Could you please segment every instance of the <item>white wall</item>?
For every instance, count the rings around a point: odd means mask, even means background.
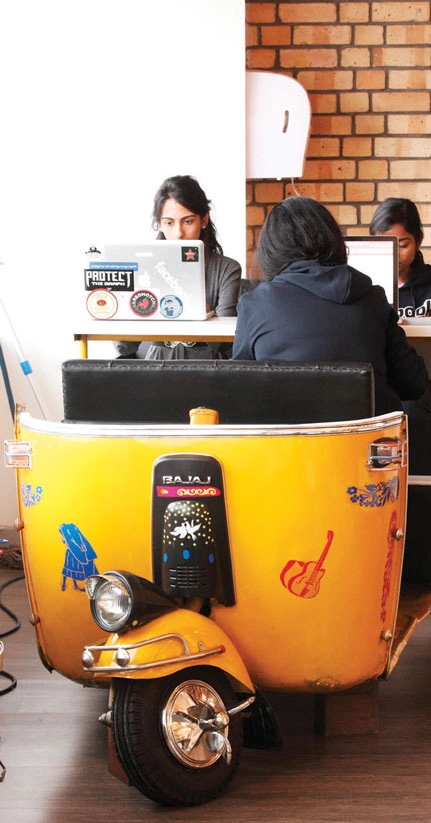
[[[41,416],[29,381],[21,371],[14,340],[32,365],[35,391],[53,419],[62,418],[60,362],[79,355],[74,341],[74,295],[82,277],[83,253],[92,243],[140,241],[153,237],[150,221],[153,195],[160,182],[171,174],[194,174],[215,205],[214,217],[225,252],[245,263],[245,203],[244,0],[26,0],[3,5],[0,30],[1,122],[0,185],[0,297],[15,330],[14,336],[0,308],[0,339],[6,359],[15,400],[25,403],[30,413]],[[0,524],[11,524],[16,516],[14,472],[1,468]],[[1,439],[12,436],[12,424],[3,381],[0,374]],[[92,343],[89,356],[109,357],[115,354],[110,343]]]

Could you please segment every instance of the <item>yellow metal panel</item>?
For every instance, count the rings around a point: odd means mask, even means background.
[[[254,682],[269,689],[316,691],[347,688],[380,674],[386,666],[390,644],[382,635],[394,633],[403,547],[393,536],[398,526],[404,529],[406,469],[371,470],[367,464],[368,444],[379,437],[405,437],[404,424],[390,422],[368,429],[353,426],[327,433],[323,426],[312,434],[303,432],[242,436],[197,426],[192,437],[184,430],[157,436],[143,428],[130,435],[97,436],[30,430],[22,428],[21,437],[32,444],[32,469],[18,469],[20,513],[28,579],[41,651],[58,671],[73,679],[84,680],[80,658],[83,646],[106,637],[92,622],[87,597],[83,591],[84,578],[92,564],[100,573],[118,567],[152,579],[150,503],[153,464],[161,455],[190,452],[215,456],[222,464],[237,604],[231,608],[213,604],[212,618],[233,642]],[[59,529],[72,524],[83,538],[79,557],[89,557],[85,571],[75,567]]]
[[[149,639],[174,633],[182,638],[187,646],[187,654],[184,653],[184,646],[177,638],[171,637],[149,645],[139,647],[130,651],[130,667],[155,664],[153,668],[144,669],[125,674],[126,677],[150,679],[169,675],[181,668],[206,665],[219,668],[228,673],[235,682],[238,691],[255,690],[243,661],[228,636],[212,621],[195,612],[183,609],[162,616],[149,624],[135,629],[127,633],[127,637],[119,635],[111,635],[107,641],[107,646],[138,643]],[[101,654],[97,663],[102,666],[114,666],[114,652],[106,651]],[[160,665],[160,661],[181,657],[181,662]],[[202,659],[193,659],[193,655],[211,652],[215,652]],[[114,676],[122,676],[123,672],[118,667]]]

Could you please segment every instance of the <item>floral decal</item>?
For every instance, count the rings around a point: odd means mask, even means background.
[[[388,481],[383,481],[373,484],[368,484],[363,488],[352,486],[347,489],[347,493],[350,497],[350,501],[364,507],[381,507],[389,502],[393,502],[398,499],[399,489],[399,479],[395,477]]]
[[[27,507],[36,505],[41,500],[43,489],[41,486],[36,486],[34,490],[31,484],[21,483],[21,493],[23,505]]]

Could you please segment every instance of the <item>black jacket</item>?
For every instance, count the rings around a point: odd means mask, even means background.
[[[431,316],[431,265],[423,263],[412,269],[412,273],[408,281],[399,288],[399,314],[401,318],[419,316],[427,317]]]
[[[374,367],[376,402],[376,413],[381,414],[402,408],[400,400],[416,399],[424,393],[428,383],[427,371],[423,360],[408,343],[404,331],[398,324],[397,315],[388,303],[383,288],[373,285],[369,277],[346,265],[334,266],[322,266],[315,261],[295,261],[269,282],[263,282],[254,290],[242,296],[238,304],[238,318],[232,357],[239,360],[333,361],[368,362]]]

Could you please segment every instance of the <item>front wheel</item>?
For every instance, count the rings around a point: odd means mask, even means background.
[[[119,759],[132,784],[153,801],[168,805],[197,805],[210,801],[223,793],[238,768],[242,742],[242,721],[239,713],[229,716],[228,710],[236,705],[235,694],[224,674],[211,667],[194,667],[165,678],[146,681],[140,680],[116,680],[112,708],[113,736]]]

